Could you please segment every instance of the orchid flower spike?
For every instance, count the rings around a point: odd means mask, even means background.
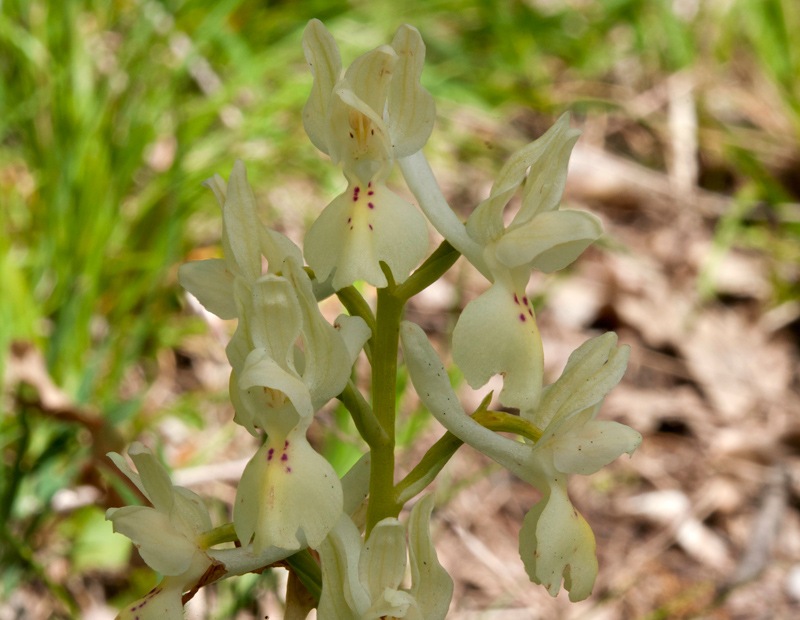
[[[562,580],[573,601],[585,599],[591,592],[598,571],[593,532],[585,520],[572,505],[567,494],[568,474],[592,474],[624,453],[632,454],[641,442],[641,434],[617,422],[595,420],[604,396],[621,380],[627,363],[628,348],[616,346],[616,336],[610,333],[587,341],[572,354],[562,375],[554,384],[546,388],[539,409],[521,412],[529,422],[543,425],[542,437],[535,443],[519,443],[484,428],[465,413],[450,385],[447,373],[422,330],[415,324],[404,322],[401,328],[401,338],[410,377],[420,397],[432,414],[455,436],[482,452],[542,492],[542,498],[526,515],[520,534],[520,553],[528,575],[533,582],[544,585],[553,597],[560,591]]]
[[[352,520],[345,513],[319,549],[322,565],[323,588],[318,611],[319,620],[377,620],[383,618],[405,618],[411,620],[436,620],[445,618],[453,592],[453,582],[439,562],[431,540],[429,524],[434,499],[429,495],[420,500],[412,510],[406,528],[396,518],[386,518],[377,523],[365,544]],[[401,587],[410,557],[411,583],[409,588]]]
[[[402,282],[425,255],[428,243],[426,222],[417,209],[387,188],[385,182],[396,159],[419,151],[430,136],[435,118],[435,108],[432,97],[419,83],[425,54],[425,46],[417,30],[407,24],[399,28],[390,46],[384,45],[358,57],[344,73],[339,51],[333,37],[317,19],[309,22],[303,37],[305,55],[314,78],[312,90],[304,111],[304,126],[312,142],[336,164],[341,164],[348,183],[347,189],[324,209],[307,234],[304,249],[306,259],[321,282],[333,274],[332,286],[337,290],[361,279],[377,287],[386,287],[387,280],[379,264],[384,261],[396,282]]]
[[[114,530],[130,538],[138,549],[142,558],[150,567],[164,576],[160,584],[143,598],[127,606],[117,618],[124,619],[153,620],[158,619],[179,620],[183,618],[182,594],[196,584],[213,563],[200,543],[200,536],[212,529],[211,520],[201,498],[188,489],[172,485],[168,473],[152,454],[140,443],[134,442],[127,452],[136,465],[138,473],[132,470],[122,456],[116,453],[107,454],[124,475],[125,474],[150,502],[153,507],[133,506],[107,509],[106,518],[112,522]]]
[[[478,206],[467,221],[466,230],[471,239],[483,248],[483,260],[488,267],[493,283],[489,289],[466,306],[453,332],[453,358],[472,388],[480,388],[495,374],[503,374],[504,386],[499,399],[504,405],[523,409],[536,407],[541,392],[543,373],[543,356],[542,345],[532,306],[525,291],[532,268],[551,273],[568,265],[603,232],[598,218],[588,212],[558,209],[566,179],[569,156],[579,132],[570,128],[568,114],[564,114],[548,132],[513,155],[501,170],[488,198]],[[504,224],[503,214],[508,203],[522,186],[521,207],[508,226]]]

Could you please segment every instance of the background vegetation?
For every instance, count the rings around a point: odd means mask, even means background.
[[[440,0],[393,2],[198,0],[5,0],[0,8],[0,373],[5,376],[0,430],[0,615],[28,607],[28,617],[78,617],[143,593],[151,584],[124,540],[110,534],[102,514],[121,500],[103,456],[145,433],[175,467],[206,465],[225,452],[232,435],[218,421],[225,419],[224,364],[199,348],[224,338],[224,326],[210,326],[188,307],[174,276],[181,261],[219,253],[219,211],[200,182],[217,172],[227,177],[234,158],[246,159],[251,180],[260,194],[263,218],[296,236],[342,184],[337,171],[326,166],[305,135],[299,115],[310,85],[300,42],[307,19],[319,16],[342,44],[346,59],[389,39],[399,23],[410,22],[421,31],[429,49],[423,81],[437,99],[441,118],[431,142],[432,158],[451,162],[443,174],[457,206],[488,190],[463,172],[474,167],[491,171],[522,139],[534,137],[567,108],[587,130],[586,142],[674,182],[679,177],[674,124],[670,123],[671,86],[682,84],[691,93],[694,145],[690,152],[687,211],[702,203],[714,205],[701,213],[713,245],[691,283],[705,303],[729,301],[710,275],[721,256],[736,248],[763,259],[768,287],[755,308],[758,317],[782,315],[780,327],[796,345],[800,291],[800,78],[800,5],[792,0]],[[257,610],[256,598],[274,576],[252,577],[221,589],[211,604],[212,617],[233,617],[237,610]],[[334,412],[325,449],[345,467],[354,452],[345,420]],[[418,416],[410,416],[404,436],[409,443],[422,431]],[[636,206],[626,205],[620,218],[635,219]]]

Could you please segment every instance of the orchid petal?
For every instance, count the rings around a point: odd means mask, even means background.
[[[250,326],[252,317],[253,295],[253,288],[254,282],[246,282],[242,277],[234,278],[233,295],[237,310],[237,327],[226,348],[226,355],[234,371],[241,371],[246,358],[252,347],[251,331]]]
[[[316,410],[343,390],[349,377],[353,362],[340,332],[323,317],[316,302],[310,280],[300,263],[287,261],[286,276],[292,284],[299,303],[298,314],[302,317],[305,355],[305,366],[302,372],[303,381],[309,390]]]
[[[277,231],[261,226],[259,228],[259,235],[261,252],[268,262],[269,273],[274,273],[280,270],[285,259],[290,258],[302,264],[302,253],[299,247],[287,237]]]
[[[327,154],[329,149],[328,126],[326,120],[332,91],[340,76],[342,68],[341,58],[336,42],[320,20],[312,19],[308,24],[303,34],[303,45],[304,53],[314,79],[311,92],[303,110],[303,121],[305,129],[312,142],[318,149]]]
[[[411,592],[425,619],[446,618],[453,591],[453,580],[439,562],[431,537],[430,528],[430,519],[434,504],[433,495],[427,495],[416,503],[411,512],[408,524],[408,539],[412,584]]]
[[[348,180],[355,178],[370,179],[377,174],[382,179],[389,175],[392,157],[390,138],[381,114],[356,95],[344,79],[334,90],[330,107],[330,130],[331,140],[330,155],[333,163],[342,163]]]
[[[173,486],[168,473],[144,445],[139,442],[133,442],[127,452],[135,464],[148,498],[156,510],[166,514],[170,513],[174,505]]]
[[[548,273],[564,268],[571,263],[592,243],[602,235],[602,227],[599,218],[587,212],[570,210],[544,212],[522,225],[510,227],[496,243],[496,257],[500,262],[509,267],[528,265],[543,272]]]
[[[414,618],[408,614],[412,609],[416,607],[416,603],[412,595],[407,592],[387,587],[377,596],[373,598],[373,602],[369,609],[362,617],[366,618],[379,620],[385,618]]]
[[[262,277],[252,286],[252,306],[249,310],[249,315],[257,320],[251,320],[249,327],[252,343],[257,348],[264,348],[275,361],[283,368],[292,369],[294,356],[293,351],[295,343],[301,332],[302,322],[300,307],[295,290],[290,281],[283,277],[269,274]]]
[[[234,275],[227,269],[227,262],[223,259],[208,259],[182,264],[178,270],[178,280],[182,287],[190,293],[210,312],[223,319],[232,319],[237,317],[236,305],[233,296],[233,283]]]
[[[227,260],[232,261],[243,277],[251,281],[257,279],[261,274],[261,255],[259,229],[263,226],[257,217],[255,197],[248,183],[245,166],[241,160],[236,160],[226,189],[225,205],[223,209],[223,250]]]
[[[616,422],[592,420],[579,425],[552,443],[554,465],[560,472],[588,475],[594,473],[624,453],[631,455],[641,443],[642,437],[638,432],[627,426]]]
[[[366,322],[360,317],[342,314],[338,316],[333,325],[339,332],[347,350],[348,359],[347,368],[351,367],[369,338],[372,337],[372,333]]]
[[[548,155],[554,144],[558,145],[565,141],[577,139],[577,135],[569,129],[569,116],[565,114],[544,134],[535,141],[519,150],[510,157],[499,173],[488,198],[478,205],[467,221],[467,231],[473,239],[482,244],[486,244],[501,237],[504,231],[503,214],[505,207],[524,181],[531,166],[535,169],[538,161],[546,162]],[[514,223],[525,223],[537,212],[537,207],[546,205],[550,206],[553,191],[559,186],[557,181],[552,186],[538,185],[535,180],[531,188],[528,206],[524,206],[515,219]],[[532,191],[534,187],[542,192],[546,201],[539,205],[535,203],[536,191]]]
[[[374,225],[369,222],[367,215],[362,208],[353,213],[351,196],[349,192],[337,197],[323,210],[306,234],[304,246],[305,258],[319,280],[325,280],[334,272],[333,286],[335,290],[348,286],[358,280],[365,280],[376,287],[385,287],[387,282],[379,266],[375,248],[371,238],[374,234]]]
[[[353,620],[361,620],[363,611],[367,610],[370,604],[369,594],[358,578],[358,566],[362,543],[360,533],[348,515],[341,514],[339,521],[319,547],[321,563],[323,587],[318,610],[318,617],[322,620],[330,619]]]
[[[405,536],[405,530],[401,523],[395,518],[386,518],[377,523],[371,532],[365,544],[360,557],[359,566],[359,575],[361,583],[365,585],[372,601],[378,600],[386,588],[396,590],[400,585],[404,576],[407,563],[407,554]]]
[[[142,558],[150,567],[165,575],[180,575],[188,570],[198,550],[197,545],[174,527],[169,516],[152,508],[141,506],[127,506],[117,509],[109,509],[106,517],[112,521],[114,531],[129,537],[137,547]]]
[[[344,79],[355,95],[382,118],[389,90],[389,86],[393,78],[394,67],[398,59],[397,52],[391,47],[384,44],[360,56],[352,62],[346,71]]]
[[[198,545],[195,538],[212,527],[208,512],[199,496],[185,488],[173,486],[165,469],[143,444],[134,441],[128,451],[139,472],[134,473],[121,456],[110,452],[109,456],[125,475],[129,477],[151,502],[155,508],[136,506],[109,509],[105,517],[112,521],[114,530],[129,537],[139,549],[141,556],[148,565],[165,575],[179,576],[188,584],[201,575],[211,562]]]
[[[310,394],[307,386],[300,378],[284,369],[274,360],[266,349],[254,349],[248,356],[243,370],[238,381],[240,389],[247,390],[254,388],[266,388],[284,394],[301,416],[311,418],[314,412]],[[275,407],[283,404],[278,395],[269,395],[269,398],[279,399],[271,405]]]
[[[180,486],[173,486],[175,503],[173,512],[170,516],[178,523],[180,529],[193,532],[205,532],[211,530],[213,527],[208,511],[202,499],[199,495],[188,489]]]
[[[542,213],[557,209],[566,184],[568,165],[571,152],[581,132],[569,126],[569,113],[564,113],[556,122],[540,139],[542,147],[531,160],[531,166],[524,187],[522,197],[522,206],[512,222],[512,226],[525,223]]]
[[[226,187],[227,185],[224,179],[218,174],[214,174],[214,175],[202,183],[202,186],[209,188],[214,194],[220,208],[224,207],[226,195]]]
[[[617,336],[612,331],[584,343],[570,355],[566,366],[558,380],[544,390],[540,406],[535,411],[523,410],[522,415],[541,428],[546,428],[554,420],[588,408],[600,402],[606,395],[621,379],[625,371],[629,355],[629,346],[617,347]]]
[[[397,65],[391,82],[387,110],[387,125],[393,144],[395,158],[408,156],[420,150],[431,135],[435,119],[435,106],[433,98],[429,92],[421,86],[420,82],[425,56],[425,45],[417,29],[407,25],[401,25],[395,34],[392,45],[398,57]]]
[[[232,370],[229,380],[229,394],[234,411],[234,422],[244,427],[252,436],[258,436],[258,429],[259,425],[256,424],[258,415],[260,413],[259,408],[248,401],[252,400],[247,391],[240,389],[237,372]]]
[[[110,452],[106,454],[114,464],[137,488],[149,501],[150,499],[138,473],[133,470],[123,456],[114,452]]]

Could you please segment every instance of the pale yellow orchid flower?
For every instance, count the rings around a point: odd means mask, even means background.
[[[312,91],[304,110],[304,126],[312,142],[337,164],[341,164],[348,183],[347,189],[326,207],[307,233],[304,246],[305,257],[318,279],[324,281],[332,275],[332,287],[337,290],[361,279],[379,288],[388,285],[379,263],[386,263],[395,282],[402,282],[424,257],[428,246],[427,224],[419,211],[387,188],[385,182],[396,159],[420,150],[430,135],[435,117],[433,98],[419,83],[426,48],[417,30],[406,25],[399,28],[390,46],[383,45],[361,56],[344,72],[337,44],[319,20],[312,20],[306,28],[303,39],[305,54],[314,78]]]
[[[129,506],[107,509],[106,518],[112,522],[114,530],[130,538],[138,549],[142,558],[150,567],[164,576],[161,582],[143,598],[125,607],[118,616],[121,620],[129,619],[148,620],[162,619],[179,620],[183,618],[182,594],[193,586],[213,564],[199,538],[212,528],[211,520],[201,498],[188,489],[172,485],[168,473],[152,454],[141,443],[135,442],[128,448],[128,453],[136,465],[139,473],[132,470],[123,457],[115,453],[108,455],[123,474],[127,476],[150,502],[153,506]]]
[[[540,403],[535,410],[522,410],[521,415],[544,431],[539,441],[521,443],[507,438],[481,426],[465,413],[450,385],[448,375],[421,328],[405,321],[401,328],[401,339],[410,376],[419,396],[434,416],[455,436],[488,456],[542,492],[542,499],[527,513],[520,534],[520,553],[531,580],[546,587],[554,597],[561,588],[562,579],[572,601],[585,599],[591,592],[597,573],[594,535],[585,520],[572,505],[567,494],[568,474],[592,474],[624,453],[632,454],[641,442],[641,434],[617,422],[595,420],[603,398],[620,380],[626,367],[628,355],[627,347],[616,347],[616,334],[609,333],[586,342],[573,353],[559,380],[545,389]]]

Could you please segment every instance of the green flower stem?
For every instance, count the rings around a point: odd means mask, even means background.
[[[352,381],[348,381],[346,388],[338,398],[349,411],[358,431],[361,436],[371,448],[378,448],[388,442],[388,437],[376,417],[371,407],[359,390],[353,385]]]
[[[448,431],[429,449],[420,461],[404,479],[398,483],[395,489],[398,504],[401,506],[424,490],[429,483],[433,481],[440,471],[463,443],[461,440]],[[542,431],[522,418],[505,412],[486,410],[486,406],[491,396],[490,394],[472,416],[474,420],[486,428],[498,432],[507,432],[519,435],[535,442],[542,436]]]
[[[396,392],[397,374],[397,362],[399,342],[399,327],[403,312],[404,302],[394,295],[395,283],[389,269],[382,263],[381,265],[388,281],[388,286],[378,290],[376,329],[374,336],[372,379],[373,410],[379,424],[385,435],[385,440],[372,447],[369,496],[366,529],[367,537],[374,526],[382,519],[388,517],[396,517],[400,509],[394,494]]]
[[[398,286],[395,292],[395,296],[405,301],[409,299],[429,286],[439,279],[456,261],[460,257],[460,253],[445,239],[434,252],[403,284]]]
[[[318,603],[320,599],[322,586],[321,569],[320,565],[311,554],[309,550],[305,549],[287,558],[286,562],[308,591],[315,599]]]
[[[395,490],[398,503],[402,505],[423,491],[435,478],[463,443],[460,439],[448,431],[428,450],[421,460],[403,480],[398,483]]]
[[[203,549],[208,549],[216,545],[228,542],[236,541],[237,537],[235,532],[233,523],[227,523],[206,532],[199,538],[198,545]]]
[[[342,304],[352,316],[359,316],[365,321],[370,329],[373,336],[376,332],[376,319],[369,305],[363,297],[354,286],[348,286],[337,291],[336,294]]]

